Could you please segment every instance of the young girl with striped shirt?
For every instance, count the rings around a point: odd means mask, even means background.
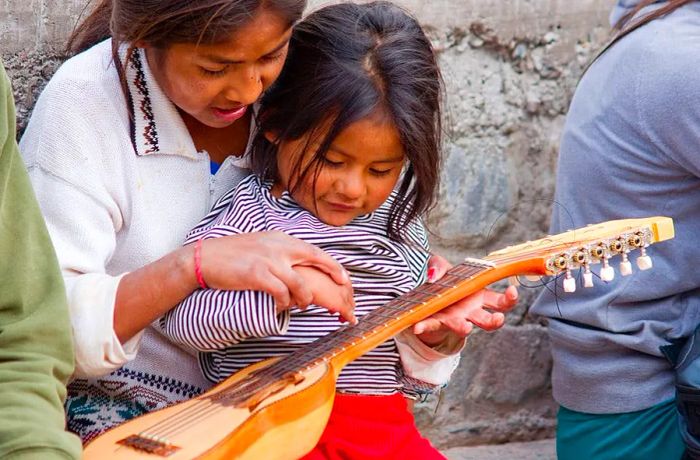
[[[249,158],[254,173],[217,202],[211,213],[188,235],[186,244],[195,243],[197,257],[207,259],[202,240],[241,233],[278,231],[312,243],[337,259],[349,273],[355,290],[355,316],[360,317],[424,282],[429,255],[426,234],[419,218],[432,204],[438,182],[440,157],[440,75],[430,42],[416,21],[399,8],[385,1],[362,5],[344,4],[329,6],[310,15],[293,30],[288,59],[280,77],[263,98],[258,113],[258,129]],[[271,295],[260,291],[232,291],[206,288],[206,278],[197,272],[201,287],[162,318],[161,326],[170,339],[200,351],[199,360],[205,377],[216,383],[247,366],[270,357],[288,354],[340,327],[335,312],[339,300],[328,295],[330,279],[312,267],[295,266],[295,270],[305,279],[315,298],[305,310],[277,305]],[[306,458],[418,458],[423,459],[444,458],[416,429],[405,400],[445,383],[403,368],[399,348],[418,336],[406,334],[401,341],[389,340],[345,367],[338,378],[335,404],[326,430],[317,447]],[[443,341],[433,349],[429,334],[423,338],[426,352],[456,356],[454,360],[443,360],[451,369],[441,373],[449,375],[456,365],[462,340]],[[356,321],[352,313],[341,320]]]

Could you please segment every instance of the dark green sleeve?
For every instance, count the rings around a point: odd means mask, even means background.
[[[54,251],[15,141],[15,114],[12,93],[4,68],[0,62],[0,411],[0,458],[25,459],[77,459],[80,455],[80,444],[78,439],[64,430],[65,420],[62,402],[65,397],[65,384],[73,370],[73,352],[70,322],[64,286]]]

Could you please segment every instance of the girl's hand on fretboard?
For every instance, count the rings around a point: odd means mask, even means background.
[[[508,312],[517,304],[518,292],[515,286],[510,286],[502,293],[484,289],[469,296],[431,316],[415,324],[413,330],[417,337],[430,346],[435,346],[447,340],[450,334],[455,335],[461,339],[470,334],[473,324],[487,331],[492,331],[501,327],[505,321],[504,313]],[[433,255],[429,262],[428,283],[439,280],[451,267],[450,263],[441,256]]]

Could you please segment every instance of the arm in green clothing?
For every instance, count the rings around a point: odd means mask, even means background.
[[[15,141],[15,112],[11,89],[4,67],[0,65],[0,458],[27,459],[63,459],[80,458],[80,440],[64,430],[65,420],[62,402],[65,397],[65,384],[73,370],[73,351],[68,308],[62,279],[54,251]]]

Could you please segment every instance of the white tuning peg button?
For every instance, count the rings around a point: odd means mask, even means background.
[[[565,278],[563,282],[563,287],[565,292],[568,293],[572,293],[576,291],[576,286],[575,279],[573,278]]]
[[[583,275],[583,284],[585,288],[590,288],[594,286],[593,281],[593,275],[590,269],[586,271],[585,271]]]
[[[614,269],[612,266],[608,265],[606,261],[600,271],[600,279],[606,282],[609,282],[613,280],[615,276]]]
[[[625,260],[620,263],[620,274],[623,276],[628,276],[632,274],[632,266],[629,260]]]
[[[651,258],[647,255],[641,255],[637,258],[636,263],[637,265],[640,270],[644,271],[652,268],[653,264]]]
[[[640,256],[638,257],[636,262],[639,269],[643,271],[652,268],[652,262],[651,258],[647,255],[645,247],[642,247]]]
[[[572,293],[576,291],[576,285],[575,278],[572,277],[570,273],[568,273],[563,282],[563,285],[564,291],[568,293]]]

